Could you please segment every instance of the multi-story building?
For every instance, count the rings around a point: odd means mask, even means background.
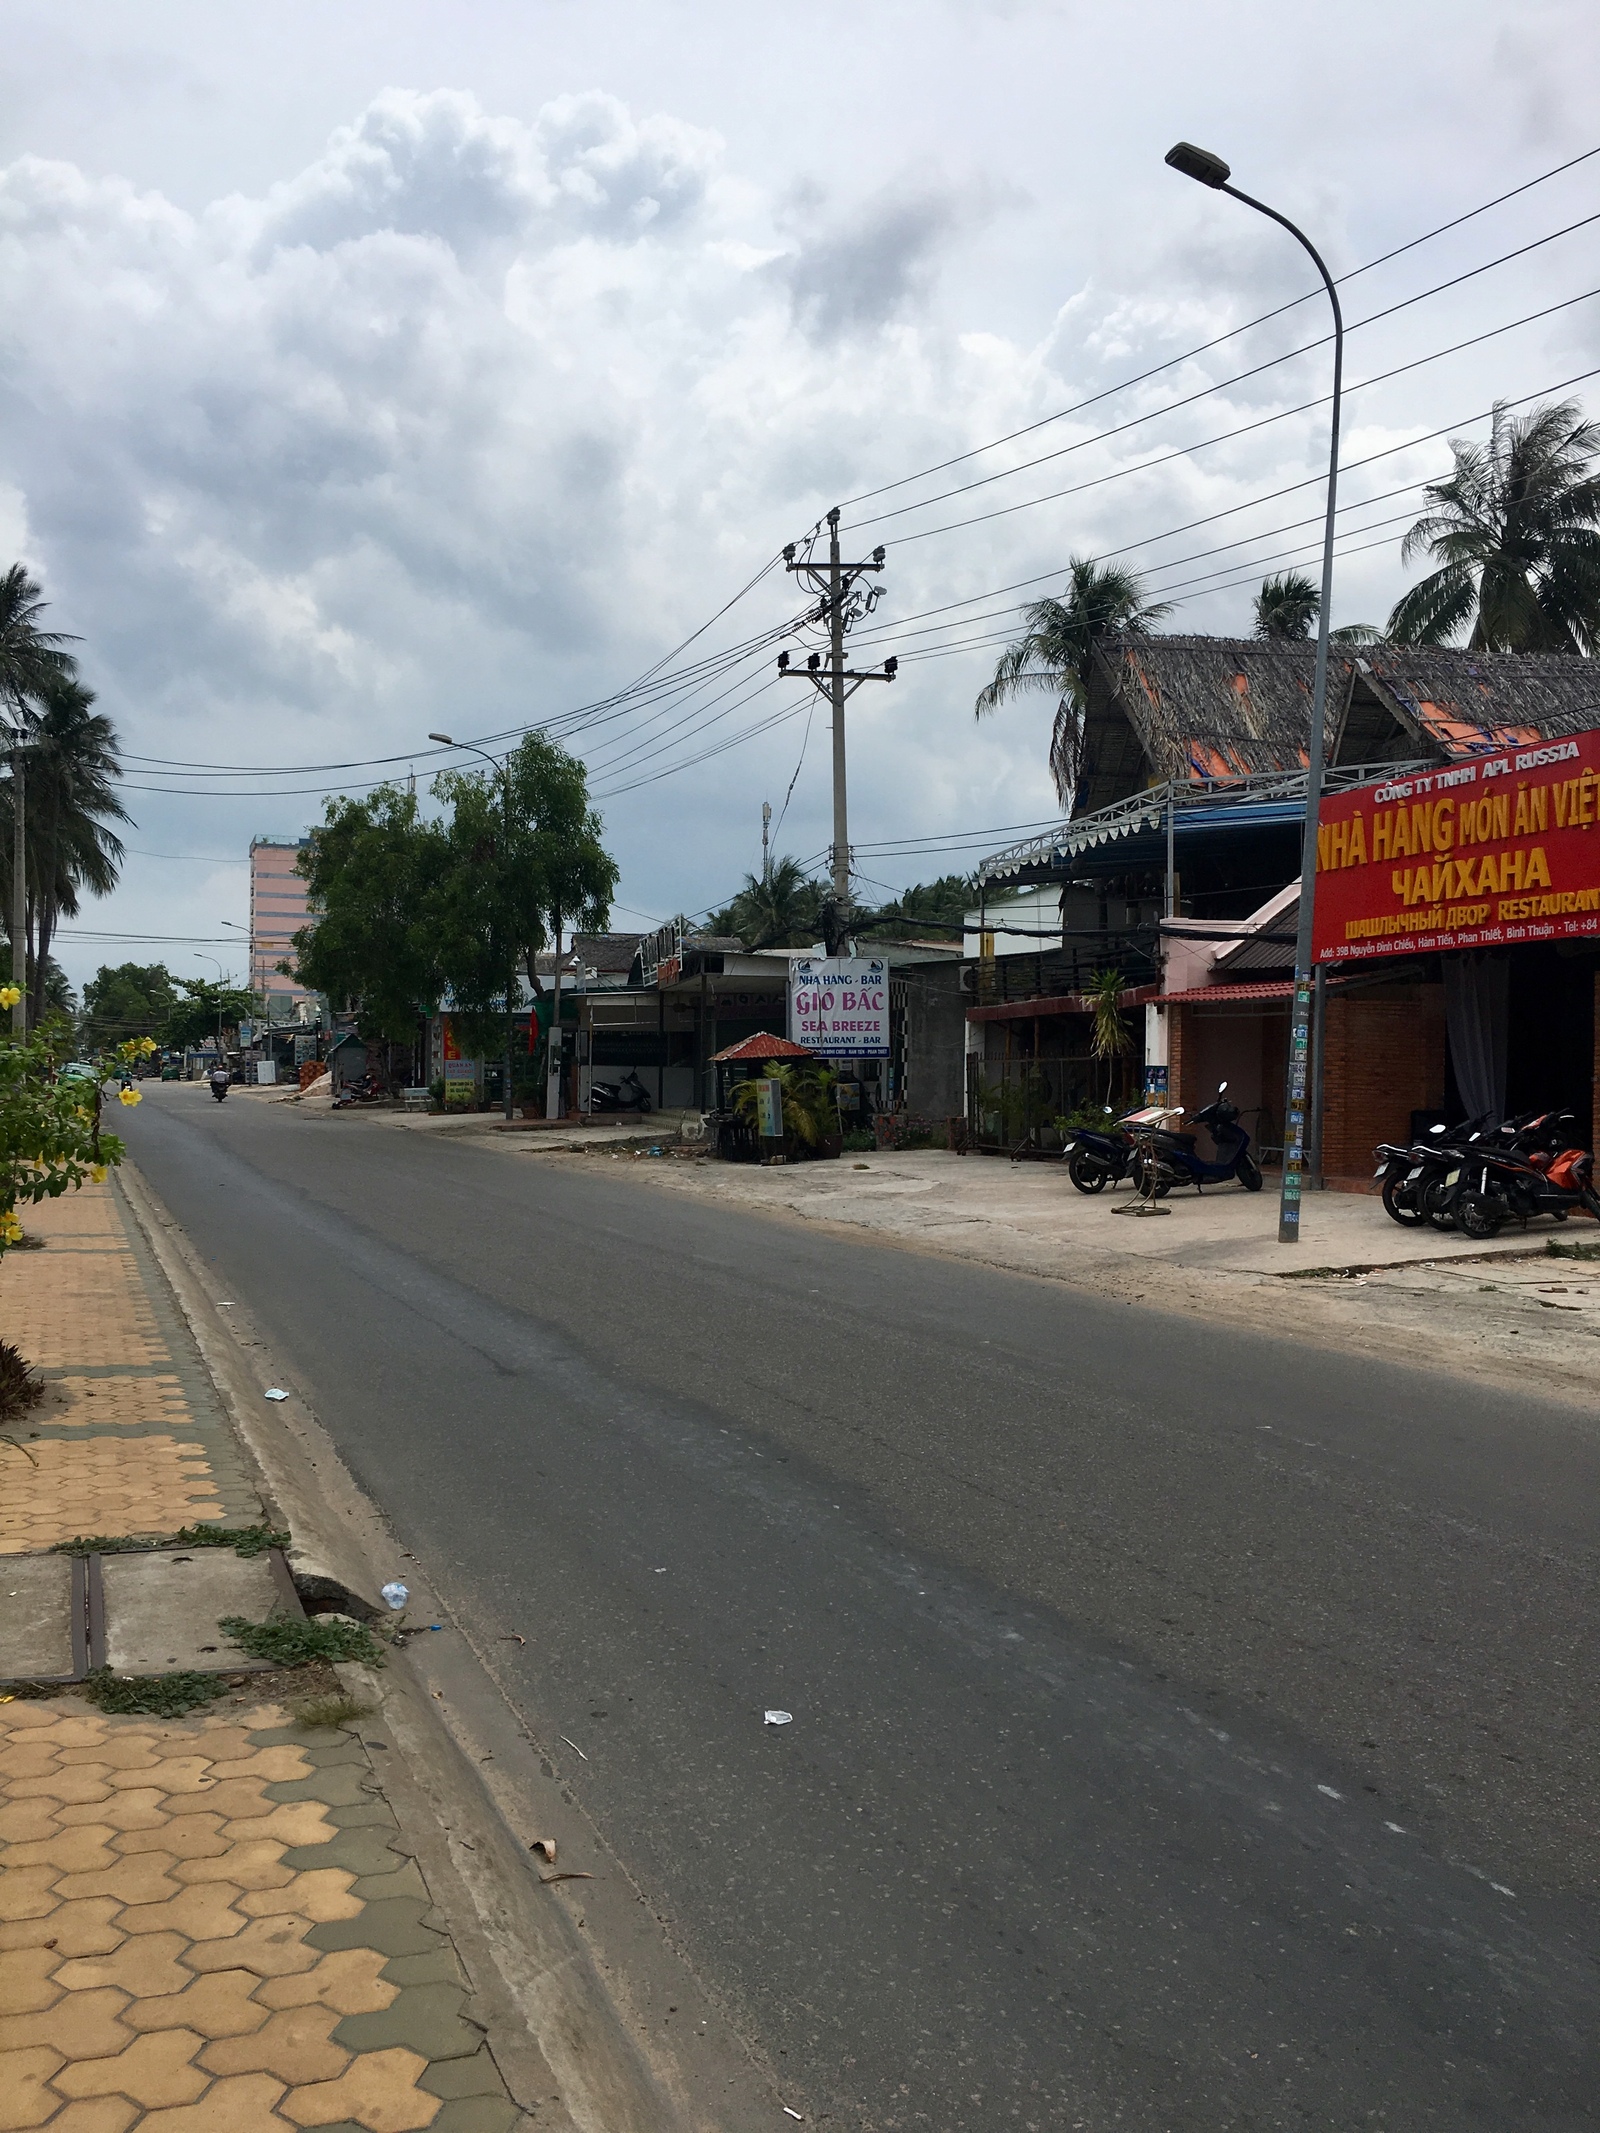
[[[302,1019],[316,997],[278,970],[278,963],[292,959],[292,935],[309,921],[306,884],[296,870],[297,859],[309,841],[304,838],[253,838],[250,850],[250,989],[265,998],[270,1023]]]

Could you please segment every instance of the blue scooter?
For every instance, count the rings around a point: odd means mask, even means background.
[[[1205,1184],[1237,1179],[1250,1192],[1262,1190],[1262,1172],[1249,1150],[1249,1134],[1238,1124],[1240,1109],[1225,1100],[1227,1081],[1220,1082],[1216,1099],[1195,1114],[1192,1124],[1208,1129],[1218,1153],[1214,1159],[1208,1160],[1198,1153],[1193,1132],[1158,1128],[1142,1138],[1136,1173],[1136,1189],[1145,1197],[1163,1198],[1175,1185],[1193,1184],[1199,1192]]]
[[[1124,1122],[1118,1121],[1103,1132],[1076,1127],[1062,1145],[1070,1180],[1078,1191],[1087,1195],[1098,1194],[1107,1184],[1116,1185],[1128,1174],[1134,1158],[1136,1145]],[[1114,1116],[1109,1105],[1103,1109],[1108,1120]]]

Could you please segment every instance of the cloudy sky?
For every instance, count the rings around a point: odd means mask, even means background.
[[[971,704],[1023,602],[1074,553],[1121,552],[1177,603],[1167,627],[1242,633],[1262,569],[1311,560],[1328,367],[1322,299],[1235,333],[1308,289],[1307,268],[1281,231],[1162,166],[1180,135],[1226,154],[1238,180],[1306,224],[1341,277],[1596,147],[1600,16],[1579,4],[1079,5],[1076,0],[882,0],[873,7],[660,0],[232,0],[3,0],[0,45],[0,550],[34,568],[127,747],[130,856],[123,887],[61,944],[73,980],[128,954],[199,974],[245,912],[249,837],[299,834],[334,791],[440,766],[429,728],[479,738],[547,719],[585,753],[622,871],[619,925],[714,905],[759,861],[761,802],[788,808],[778,846],[809,861],[829,842],[828,733],[758,640],[803,607],[774,557],[841,502],[851,551],[889,550],[869,656],[900,655],[900,678],[851,706],[851,826],[865,895],[961,866],[1051,813],[1042,700],[976,725]],[[1381,620],[1404,582],[1397,541],[1423,481],[1449,462],[1441,429],[1482,436],[1491,400],[1537,396],[1600,367],[1600,221],[1598,156],[1349,281],[1344,511],[1334,621]],[[606,704],[710,623],[677,664],[730,653],[697,675]],[[1600,377],[1566,387],[1600,410]]]

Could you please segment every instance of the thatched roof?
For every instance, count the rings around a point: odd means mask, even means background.
[[[1307,760],[1316,645],[1256,639],[1163,635],[1111,638],[1099,649],[1090,684],[1073,812],[1078,815],[1114,804],[1155,783],[1207,780],[1302,768]],[[1592,662],[1572,656],[1481,653],[1380,644],[1335,648],[1330,657],[1327,723],[1330,763],[1350,764],[1455,757],[1600,723],[1600,679]]]

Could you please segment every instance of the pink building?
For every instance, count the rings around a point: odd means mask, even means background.
[[[309,921],[306,884],[296,871],[296,862],[308,839],[254,838],[250,848],[250,989],[266,999],[269,1021],[280,1022],[297,1018],[301,1003],[316,998],[277,970],[278,963],[292,959],[291,936]]]

